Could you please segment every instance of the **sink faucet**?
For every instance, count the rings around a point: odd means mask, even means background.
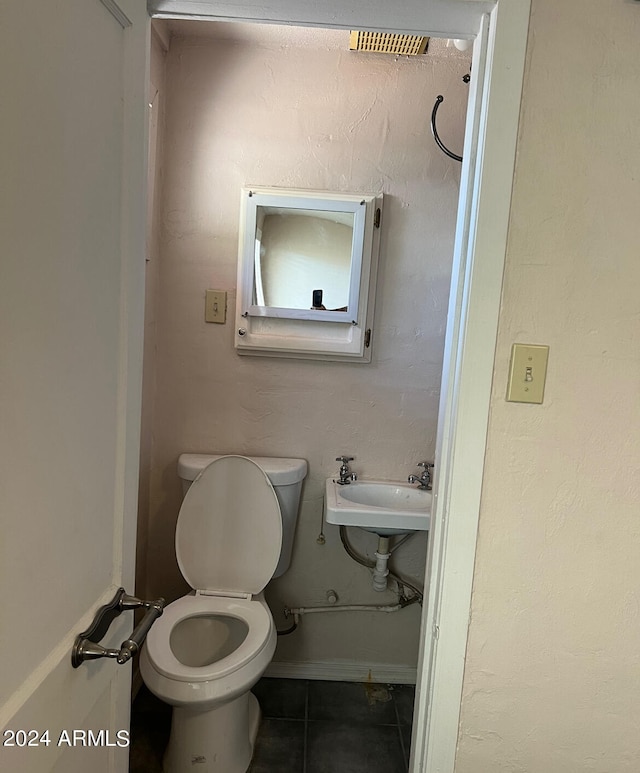
[[[432,490],[432,478],[430,470],[434,468],[434,464],[426,461],[422,461],[416,464],[424,469],[419,477],[413,474],[408,476],[408,483],[417,483],[419,484],[418,488],[422,490]]]
[[[349,462],[354,460],[354,457],[342,456],[335,459],[342,463],[339,472],[339,479],[335,481],[337,483],[341,485],[345,485],[357,480],[357,474],[352,472],[349,467]]]

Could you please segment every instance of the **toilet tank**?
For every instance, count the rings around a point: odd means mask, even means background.
[[[288,569],[290,564],[296,525],[298,516],[302,483],[307,473],[307,462],[302,459],[252,456],[246,456],[261,467],[269,479],[276,493],[281,511],[283,532],[280,558],[273,577],[279,577]],[[178,457],[178,474],[182,481],[184,495],[193,481],[203,469],[216,459],[220,458],[223,454],[198,454],[184,453]]]

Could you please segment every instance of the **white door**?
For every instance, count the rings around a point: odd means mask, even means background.
[[[71,650],[75,635],[89,626],[98,607],[110,600],[121,584],[133,594],[141,368],[145,219],[145,143],[148,22],[144,3],[128,0],[59,0],[39,3],[5,0],[0,17],[0,94],[2,138],[0,176],[0,724],[0,769],[8,771],[126,771],[128,750],[126,742],[129,725],[130,665],[118,666],[114,660],[96,660],[72,669]],[[113,624],[102,644],[117,648],[132,630],[132,612],[125,612]]]

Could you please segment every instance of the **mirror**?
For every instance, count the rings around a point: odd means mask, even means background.
[[[373,309],[375,277],[382,196],[268,188],[246,188],[242,190],[235,345],[239,353],[330,359],[370,360],[369,342]]]
[[[303,209],[260,207],[257,212],[255,247],[254,302],[258,306],[307,310],[331,310],[348,313],[354,223],[354,214],[349,212],[331,212]]]

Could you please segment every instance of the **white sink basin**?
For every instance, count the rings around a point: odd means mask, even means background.
[[[333,479],[327,479],[325,489],[325,518],[328,523],[349,526],[356,526],[381,536],[390,536],[408,533],[413,531],[429,529],[432,498],[430,491],[420,490],[414,485],[400,482],[372,480],[355,481],[344,485],[337,484]]]

